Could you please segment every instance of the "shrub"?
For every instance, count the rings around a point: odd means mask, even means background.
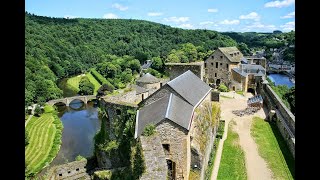
[[[80,155],[79,155],[74,159],[77,161],[85,160],[86,158]]]
[[[150,124],[146,125],[142,134],[144,136],[150,136],[154,134],[156,130],[155,129],[155,125],[153,124]]]
[[[40,116],[42,113],[42,111],[39,105],[38,104],[35,108],[34,113],[35,115]]]
[[[218,88],[219,91],[224,92],[228,92],[229,90],[224,84],[220,84]]]

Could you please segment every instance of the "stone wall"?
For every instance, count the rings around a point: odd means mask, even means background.
[[[211,91],[211,101],[215,101],[219,102],[220,92],[218,91]]]
[[[165,180],[167,176],[168,171],[167,164],[164,151],[159,136],[155,135],[147,137],[145,136],[140,136],[139,138],[141,143],[143,156],[144,156],[145,167],[146,167],[145,173],[142,174],[141,180],[148,180],[152,179],[159,180]]]
[[[159,89],[160,87],[160,82],[155,83],[151,83],[137,82],[136,84],[141,87],[143,87],[147,89]]]
[[[261,85],[262,84],[259,84],[257,90],[257,92],[263,96],[264,103],[269,111],[271,110],[275,110],[277,119],[276,123],[278,127],[278,128],[286,142],[294,158],[295,158],[295,117],[288,108],[284,105],[282,101],[269,85],[265,84]]]
[[[69,163],[51,167],[47,172],[47,177],[45,178],[52,180],[58,180],[62,179],[67,180],[75,179],[83,177],[90,177],[86,172],[89,170],[87,166],[87,160],[83,160],[79,161],[74,161]]]
[[[208,162],[210,158],[210,154],[213,146],[216,134],[217,126],[213,127],[211,123],[211,117],[210,119],[212,107],[210,102],[208,101],[204,101],[200,106],[196,108],[193,119],[192,125],[190,129],[191,145],[192,152],[191,157],[191,168],[199,170],[200,172],[200,180],[203,180],[205,177],[205,172],[207,168]],[[203,107],[205,103],[209,103],[207,107]],[[196,164],[196,168],[195,167]]]
[[[166,72],[167,70],[170,74],[170,78],[171,80],[177,77],[185,72],[189,70],[193,72],[196,75],[202,80],[205,72],[204,71],[204,63],[202,60],[201,62],[187,63],[167,63],[165,64]]]
[[[171,160],[176,163],[176,174],[175,176],[177,180],[186,179],[188,179],[189,173],[188,169],[190,168],[190,161],[188,161],[188,157],[190,152],[190,138],[188,135],[188,131],[180,126],[169,120],[163,120],[156,128],[156,129],[161,141],[161,144],[169,144],[169,147],[170,151],[167,155],[166,158]]]

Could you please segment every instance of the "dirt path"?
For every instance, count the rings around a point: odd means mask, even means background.
[[[222,93],[224,95],[232,98],[221,98],[221,119],[225,120],[225,129],[223,137],[219,144],[217,152],[213,170],[211,180],[216,180],[217,178],[222,152],[223,144],[224,141],[227,137],[228,123],[229,125],[230,120],[234,119],[236,121],[236,125],[234,127],[235,131],[239,134],[240,144],[243,149],[245,153],[246,166],[248,178],[249,180],[253,180],[257,179],[262,180],[267,180],[272,179],[272,172],[268,169],[265,161],[259,156],[257,146],[250,134],[250,129],[252,121],[253,116],[258,116],[265,119],[265,114],[262,109],[253,115],[246,115],[242,117],[238,117],[232,113],[232,110],[238,110],[245,109],[247,105],[247,98],[253,96],[250,94],[246,94],[246,97],[236,94],[232,93]]]

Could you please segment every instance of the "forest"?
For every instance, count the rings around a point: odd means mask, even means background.
[[[206,53],[219,47],[230,46],[236,46],[237,44],[234,40],[229,37],[215,31],[205,30],[186,30],[165,25],[142,20],[124,19],[69,19],[38,16],[25,12],[25,105],[29,105],[33,103],[43,103],[49,100],[62,97],[62,92],[57,85],[58,81],[64,78],[88,72],[90,68],[95,68],[108,78],[112,78],[108,72],[103,72],[100,66],[113,68],[108,61],[113,61],[112,56],[130,56],[130,60],[136,59],[141,63],[148,59],[157,58],[164,62],[168,54],[174,54],[173,49],[178,50],[178,55],[173,56],[174,60],[181,59],[185,62],[199,60],[204,57]],[[134,74],[135,69],[123,66],[119,67],[115,65],[115,70],[124,74],[124,81],[131,81],[130,72]],[[179,49],[191,49],[192,53],[181,54]],[[118,82],[121,77],[115,77],[119,80],[112,85],[123,86]],[[136,61],[132,61],[131,67],[135,65]],[[191,43],[183,47],[181,44]],[[195,54],[194,48],[200,53]]]

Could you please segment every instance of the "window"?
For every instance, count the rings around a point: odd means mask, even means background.
[[[220,56],[220,59],[223,59],[223,56]]]
[[[216,62],[216,68],[218,68],[218,62]]]
[[[169,154],[170,152],[170,144],[162,144],[163,148],[165,152],[165,154]]]
[[[214,56],[212,54],[212,59],[214,59]]]
[[[233,54],[229,54],[231,55],[232,58],[233,56]]]
[[[220,63],[220,66],[222,66],[222,63]]]
[[[229,65],[227,64],[226,63],[227,71],[229,69]]]
[[[217,73],[215,73],[215,77],[217,77]]]
[[[207,67],[207,63],[204,63],[204,67],[206,68]]]
[[[60,176],[62,176],[61,172],[59,175]]]
[[[213,63],[210,64],[213,66]]]
[[[79,171],[79,168],[77,168],[76,171]]]
[[[72,173],[70,172],[72,171],[68,171],[68,174]]]

